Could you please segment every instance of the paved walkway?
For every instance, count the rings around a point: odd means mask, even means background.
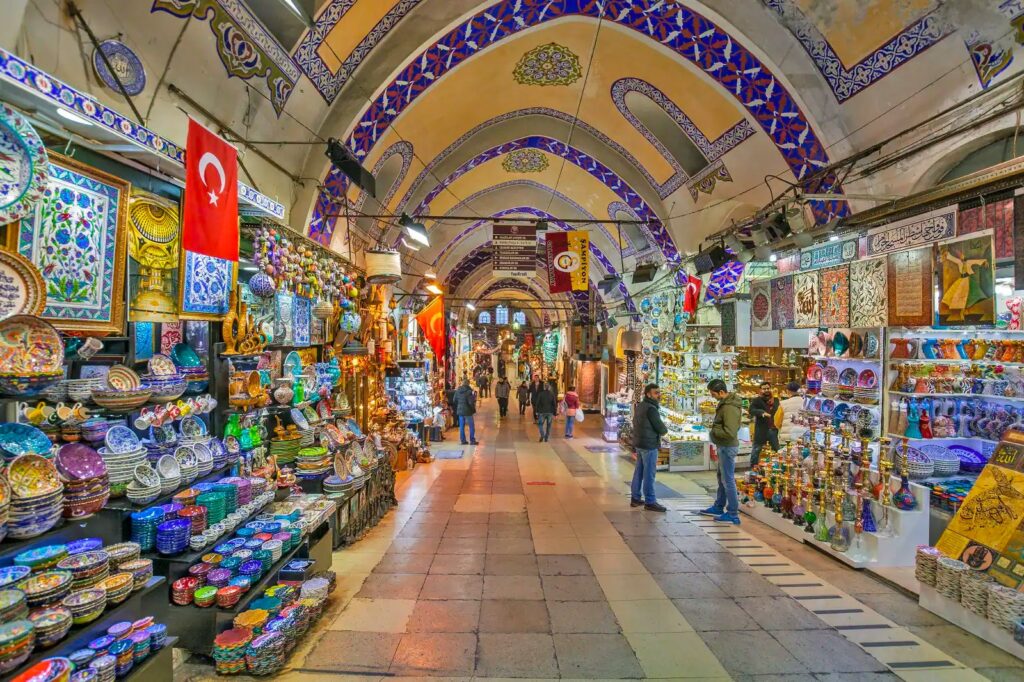
[[[452,678],[782,680],[1024,680],[1024,663],[927,613],[902,594],[748,518],[740,528],[718,525],[691,513],[708,502],[702,487],[682,476],[661,477],[678,496],[661,500],[673,510],[663,515],[629,509],[626,483],[633,466],[599,438],[599,417],[589,416],[573,441],[561,438],[562,423],[556,421],[550,443],[538,443],[534,425],[514,414],[500,423],[488,408],[478,418],[479,447],[466,449],[463,459],[440,460],[401,477],[398,507],[366,539],[334,555],[340,583],[333,605],[281,678],[295,680],[422,678],[428,676]],[[458,448],[449,441],[434,449]],[[201,668],[188,676],[205,677]]]

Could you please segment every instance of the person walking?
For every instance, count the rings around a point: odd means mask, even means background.
[[[712,506],[698,513],[714,517],[715,521],[740,525],[738,496],[735,478],[735,464],[739,444],[738,435],[742,413],[742,399],[730,391],[722,379],[715,379],[708,383],[708,390],[712,397],[719,401],[710,434],[710,440],[717,448],[718,466],[717,474],[718,486],[715,502]]]
[[[785,444],[791,442],[796,443],[807,430],[804,426],[795,422],[803,406],[804,399],[800,393],[801,385],[796,381],[790,381],[786,387],[787,397],[780,402],[780,408],[781,418],[776,421],[780,424],[777,438],[780,444]],[[779,413],[775,413],[778,418]]]
[[[489,384],[486,373],[482,370],[478,372],[476,382],[481,398],[489,397]]]
[[[580,400],[573,385],[568,386],[564,397],[566,421],[565,430],[565,436],[568,440],[574,437],[574,428],[576,421],[576,416],[577,412],[580,408]]]
[[[539,378],[535,376],[530,386],[530,402],[534,419],[537,420],[536,396],[541,389],[542,383]]]
[[[662,438],[668,431],[660,415],[660,387],[653,383],[645,386],[643,400],[636,406],[633,427],[633,445],[636,450],[637,459],[631,484],[631,507],[643,506],[646,511],[667,512],[666,508],[657,502],[654,484],[659,450]]]
[[[511,393],[511,385],[506,377],[502,376],[498,381],[495,387],[495,396],[497,400],[499,408],[499,417],[503,417],[507,416],[508,405],[509,397]]]
[[[776,414],[779,408],[779,400],[774,396],[771,383],[763,382],[760,387],[760,394],[750,401],[749,414],[753,422],[752,447],[751,451],[750,464],[751,469],[755,468],[759,460],[760,452],[766,444],[770,445],[773,451],[779,451],[779,434],[776,422]]]
[[[520,416],[524,416],[528,405],[530,404],[530,389],[528,385],[525,381],[522,381],[517,390],[517,399],[519,406],[519,412]]]
[[[467,444],[465,429],[468,424],[469,429],[469,444],[478,445],[475,436],[475,426],[474,417],[476,410],[476,396],[467,378],[463,383],[455,392],[455,397],[456,413],[458,417],[460,438],[461,444]]]
[[[532,400],[533,407],[539,430],[540,437],[538,442],[547,442],[550,432],[551,424],[557,408],[556,397],[546,383],[542,382],[536,394]]]

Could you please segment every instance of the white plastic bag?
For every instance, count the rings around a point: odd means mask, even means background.
[[[577,408],[575,412],[575,417],[576,422],[582,423],[584,420],[584,414],[583,409]]]

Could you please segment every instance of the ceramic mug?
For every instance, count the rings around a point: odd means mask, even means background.
[[[91,412],[79,402],[76,402],[72,408],[74,420],[75,419],[81,422],[87,420],[91,416]]]
[[[22,413],[30,423],[36,425],[40,424],[47,419],[46,410],[46,406],[44,402],[38,402],[35,406],[30,408],[27,403],[22,403],[24,406]]]
[[[98,339],[93,337],[88,337],[78,349],[78,356],[83,360],[88,360],[103,348],[103,342]]]
[[[189,402],[179,399],[175,406],[181,416],[189,416],[192,412],[192,406]]]
[[[59,402],[55,408],[55,412],[59,420],[63,422],[71,420],[74,416],[74,411],[73,407],[66,405],[62,402]]]
[[[149,407],[145,407],[140,410],[139,416],[135,419],[134,424],[135,428],[139,430],[146,430],[154,424],[154,414]]]

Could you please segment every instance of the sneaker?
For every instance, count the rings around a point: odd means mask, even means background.
[[[740,525],[740,519],[738,513],[723,513],[713,519],[717,522],[724,523],[729,523],[735,525]]]
[[[479,442],[474,440],[475,441],[470,441],[470,444],[475,445],[479,445]]]
[[[720,516],[724,513],[724,509],[712,506],[698,512],[698,514],[706,516],[716,517]]]
[[[461,441],[460,444],[465,445],[469,443],[466,441]]]
[[[648,511],[659,512],[663,513],[667,512],[667,508],[657,503],[648,503],[644,505],[644,509]]]
[[[636,507],[643,506],[643,502],[641,499],[631,498],[630,502],[630,506],[634,508]]]

